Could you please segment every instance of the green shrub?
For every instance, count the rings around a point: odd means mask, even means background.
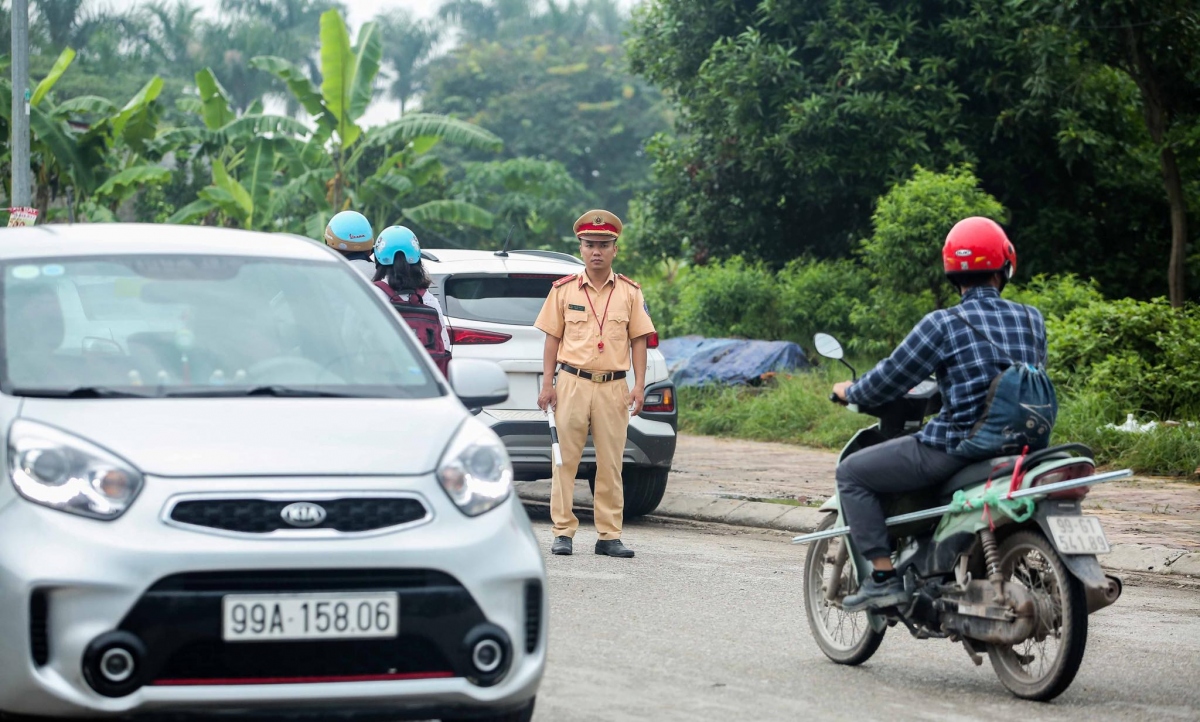
[[[870,279],[861,265],[849,260],[826,260],[796,259],[788,264],[777,276],[778,290],[778,311],[785,337],[809,349],[814,333],[823,332],[837,336],[849,349],[856,350],[860,333],[854,322],[855,311],[869,294],[871,284]]]
[[[728,336],[770,340],[783,338],[784,328],[778,312],[780,291],[775,275],[762,263],[748,263],[739,256],[723,261],[690,268],[684,282],[679,283],[675,330],[683,334],[697,334],[708,337]]]
[[[1078,307],[1060,319],[1051,318],[1047,324],[1050,355],[1049,371],[1067,391],[1080,395],[1093,393],[1113,401],[1122,411],[1150,413],[1164,420],[1174,417],[1200,418],[1200,307],[1193,305],[1175,310],[1162,298],[1150,302],[1122,299]]]
[[[1061,318],[1075,309],[1104,299],[1095,280],[1083,281],[1074,274],[1052,275],[1038,274],[1025,283],[1011,283],[1005,288],[1004,296],[1015,302],[1030,305],[1040,310],[1046,318],[1054,317]]]

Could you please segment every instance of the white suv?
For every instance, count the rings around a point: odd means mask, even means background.
[[[550,478],[552,462],[548,422],[536,403],[543,376],[542,360],[545,334],[532,326],[555,280],[585,270],[581,260],[566,254],[548,251],[520,251],[496,252],[433,248],[422,253],[425,267],[434,281],[431,290],[438,296],[448,318],[454,359],[473,358],[497,361],[508,375],[510,394],[506,402],[483,409],[477,415],[503,439],[513,463],[516,479],[526,481]],[[631,421],[624,456],[623,478],[627,519],[652,512],[662,500],[675,449],[677,421],[676,394],[655,334],[649,339],[645,409]],[[578,474],[595,486],[595,451],[589,438]]]

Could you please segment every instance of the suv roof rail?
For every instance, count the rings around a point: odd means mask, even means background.
[[[579,265],[585,265],[583,261],[577,257],[566,253],[554,251],[540,250],[515,250],[508,252],[512,254],[522,254],[535,256],[570,262]]]
[[[436,256],[428,251],[422,250],[420,253],[420,257],[425,260],[433,262],[440,262],[440,259]]]

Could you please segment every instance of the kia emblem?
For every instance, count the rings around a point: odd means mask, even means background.
[[[305,528],[317,526],[325,520],[327,514],[325,509],[317,504],[309,502],[297,502],[288,505],[281,510],[281,518],[291,526]]]

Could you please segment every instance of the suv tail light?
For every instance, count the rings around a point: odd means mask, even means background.
[[[644,401],[643,412],[662,413],[669,413],[675,410],[674,388],[667,387],[660,389],[651,391],[646,394]]]
[[[1081,462],[1060,467],[1039,475],[1033,479],[1032,486],[1046,485],[1074,479],[1082,478],[1094,474],[1094,464],[1089,462]],[[1051,499],[1076,500],[1084,498],[1091,487],[1084,486],[1052,493],[1047,496]]]
[[[451,328],[449,334],[452,345],[477,345],[500,344],[504,343],[513,337],[508,334],[465,328]]]
[[[647,348],[652,349],[659,347],[659,337],[657,333],[652,333],[648,335],[647,344]]]

